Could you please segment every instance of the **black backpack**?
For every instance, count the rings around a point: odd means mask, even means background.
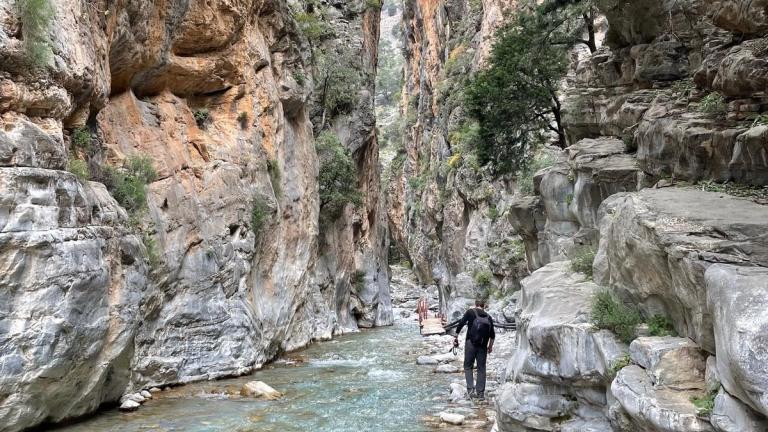
[[[482,311],[482,315],[475,309],[475,318],[469,331],[469,338],[472,344],[476,347],[480,347],[490,339],[491,331],[493,325],[490,316]]]

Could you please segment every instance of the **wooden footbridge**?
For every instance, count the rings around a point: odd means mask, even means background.
[[[429,317],[429,306],[426,298],[421,297],[417,305],[417,309],[419,320],[420,332],[422,336],[439,335],[445,334],[450,330],[458,326],[459,320],[453,322],[448,324],[444,316],[440,312],[435,313],[433,317]],[[516,323],[512,322],[510,323],[506,322],[502,323],[498,322],[494,322],[494,327],[498,329],[516,330]]]

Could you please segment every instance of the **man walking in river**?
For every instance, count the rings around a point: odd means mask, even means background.
[[[458,338],[465,324],[468,328],[465,343],[464,369],[468,392],[470,397],[476,397],[480,400],[484,400],[484,395],[486,380],[486,363],[487,355],[492,352],[495,335],[492,317],[484,311],[485,301],[479,298],[475,303],[475,307],[467,310],[458,325],[454,345],[458,346]],[[473,365],[477,362],[477,382],[473,381]]]

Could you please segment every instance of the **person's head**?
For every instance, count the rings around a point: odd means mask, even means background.
[[[485,308],[485,300],[481,298],[477,298],[475,301],[475,306],[481,308]]]

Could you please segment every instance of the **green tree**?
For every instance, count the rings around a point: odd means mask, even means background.
[[[515,19],[498,30],[487,69],[480,72],[467,86],[465,99],[468,115],[478,121],[479,131],[475,145],[479,162],[483,165],[492,164],[497,173],[502,174],[524,169],[533,150],[554,135],[561,147],[566,147],[566,138],[561,119],[561,105],[557,93],[560,82],[567,72],[568,50],[576,44],[582,43],[596,50],[594,39],[594,9],[588,1],[566,0],[553,0],[540,5],[531,3],[521,9]]]
[[[344,147],[336,135],[328,131],[324,131],[316,138],[316,147],[320,160],[319,191],[320,196],[321,216],[329,220],[334,220],[338,218],[348,204],[362,205],[362,195],[357,189],[357,172],[355,164],[349,153]]]

